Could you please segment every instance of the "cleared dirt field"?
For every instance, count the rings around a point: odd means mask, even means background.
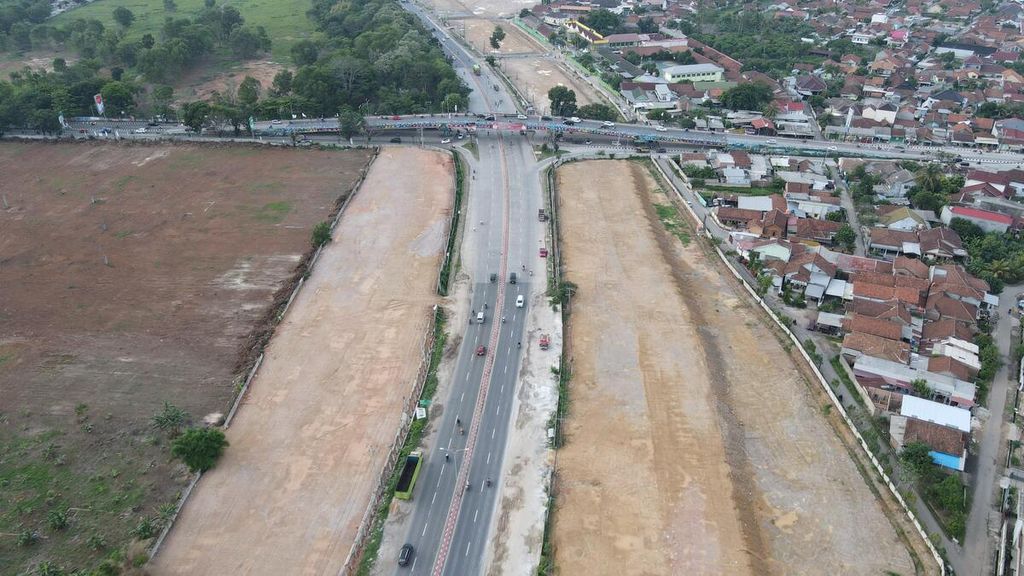
[[[566,86],[575,91],[578,106],[594,103],[606,103],[599,93],[579,78],[570,75],[548,59],[538,57],[534,58],[530,57],[524,58],[514,57],[501,59],[500,64],[506,75],[520,90],[523,94],[546,107],[550,105],[547,96],[550,89],[556,86]]]
[[[265,360],[227,434],[231,446],[216,468],[202,478],[157,558],[152,563],[155,574],[337,574],[344,562],[392,442],[420,366],[424,338],[432,317],[431,306],[439,301],[434,291],[452,202],[453,168],[450,156],[418,149],[388,148],[378,157],[361,189],[349,205],[330,243],[268,348]]]
[[[497,17],[504,17],[516,15],[524,8],[530,8],[540,3],[533,0],[423,0],[422,3],[431,7],[438,12],[459,13],[471,13],[478,16]]]
[[[823,413],[823,396],[813,393],[773,333],[719,271],[697,245],[685,246],[660,223],[669,203],[642,163],[627,161],[573,163],[557,170],[567,279],[579,285],[572,309],[570,353],[573,368],[566,445],[558,454],[554,536],[555,562],[562,576],[601,574],[882,574],[887,570],[906,575],[915,573],[912,559]]]
[[[542,49],[535,41],[511,22],[500,20],[495,21],[482,19],[466,19],[453,22],[453,29],[460,33],[464,32],[464,36],[467,42],[483,54],[539,53]],[[506,37],[500,44],[500,49],[494,50],[490,44],[490,38],[497,24],[505,31]]]
[[[159,526],[160,506],[173,503],[185,480],[183,467],[170,460],[165,437],[153,430],[150,420],[166,400],[190,412],[195,421],[211,412],[225,412],[233,395],[236,365],[253,329],[308,248],[312,225],[329,217],[338,198],[347,192],[370,157],[367,151],[340,152],[195,146],[132,146],[1,143],[0,152],[0,442],[0,574],[19,573],[41,560],[53,560],[69,569],[89,566],[125,542],[144,518]],[[9,533],[36,529],[41,537],[36,546],[19,547]],[[48,515],[71,508],[66,529],[52,528]]]

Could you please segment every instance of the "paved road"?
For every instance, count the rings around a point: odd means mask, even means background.
[[[469,190],[462,267],[473,279],[471,310],[478,313],[487,305],[485,323],[470,325],[460,346],[449,394],[443,403],[440,431],[414,495],[415,504],[406,539],[417,551],[408,570],[395,567],[395,574],[445,574],[458,575],[482,573],[497,496],[519,369],[526,319],[532,286],[529,270],[543,271],[537,245],[541,232],[535,218],[542,201],[532,148],[524,137],[480,128],[475,135],[480,160],[469,159]],[[472,73],[472,55],[448,38],[442,44],[452,57],[457,71],[474,90],[470,98],[471,108],[484,114],[504,110],[514,112],[512,101],[503,89],[489,88],[498,82],[485,69],[479,77]],[[405,4],[439,34],[436,24],[415,5]],[[441,557],[447,528],[450,542],[444,561]],[[487,346],[486,357],[476,356],[478,346]],[[523,295],[526,303],[522,308],[515,306],[518,295]],[[508,282],[513,271],[519,277],[516,285]],[[489,375],[484,372],[487,362],[493,362]],[[499,275],[495,283],[488,281],[492,273]],[[492,487],[484,486],[487,478],[493,479]]]
[[[1003,465],[1005,461],[1005,447],[1007,414],[1006,409],[1012,389],[1011,372],[1012,327],[1018,322],[1005,312],[1016,306],[1016,295],[1024,289],[1024,285],[1005,286],[1001,295],[998,308],[999,320],[993,333],[997,347],[1003,355],[1003,365],[996,373],[990,390],[988,404],[989,418],[980,436],[972,485],[971,508],[967,521],[966,533],[957,567],[959,574],[976,575],[990,573],[993,567],[992,555],[995,544],[993,531],[1000,530],[1000,517],[997,511],[998,482],[1003,473]]]

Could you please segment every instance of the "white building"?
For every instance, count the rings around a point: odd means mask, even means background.
[[[669,83],[688,82],[718,82],[722,80],[724,69],[713,64],[694,64],[692,65],[682,65],[668,66],[661,71],[663,76]]]

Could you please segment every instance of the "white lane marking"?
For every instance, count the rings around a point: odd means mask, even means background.
[[[503,373],[506,374],[507,374],[507,372],[508,364],[505,364],[503,369]]]
[[[500,407],[501,409],[500,403],[496,408],[496,415],[499,415],[500,413]]]
[[[453,437],[450,437],[449,440],[447,448],[448,449],[450,450],[453,440]]]
[[[477,509],[474,513],[474,517],[473,522],[476,523],[478,518],[479,509]]]
[[[495,437],[496,431],[496,429],[492,429],[492,439],[496,438]]]
[[[432,497],[431,501],[431,505],[433,505],[436,499],[437,491],[435,491]]]
[[[464,390],[460,396],[460,403],[462,403],[464,399]]]
[[[470,377],[470,372],[468,372],[467,371],[465,380],[468,381]]]
[[[504,385],[503,383],[500,388],[500,390],[503,394]]]
[[[489,451],[487,456],[486,463],[487,464],[489,464],[491,459],[492,453],[490,452]]]
[[[415,557],[412,565],[411,568],[412,573],[413,572],[415,572],[416,562],[418,561],[418,557],[416,559]]]
[[[425,536],[426,528],[427,530],[427,525],[425,524],[422,532],[421,533],[421,537],[423,537]]]
[[[465,556],[468,556],[470,550],[471,542],[472,541],[468,542],[467,541],[467,546],[465,554]]]

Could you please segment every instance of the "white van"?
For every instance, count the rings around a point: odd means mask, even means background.
[[[483,312],[478,312],[477,315],[476,320],[478,324],[483,324],[484,322],[485,316]]]
[[[519,308],[523,308],[525,304],[525,302],[524,295],[521,294],[517,296],[516,303],[516,307]]]

